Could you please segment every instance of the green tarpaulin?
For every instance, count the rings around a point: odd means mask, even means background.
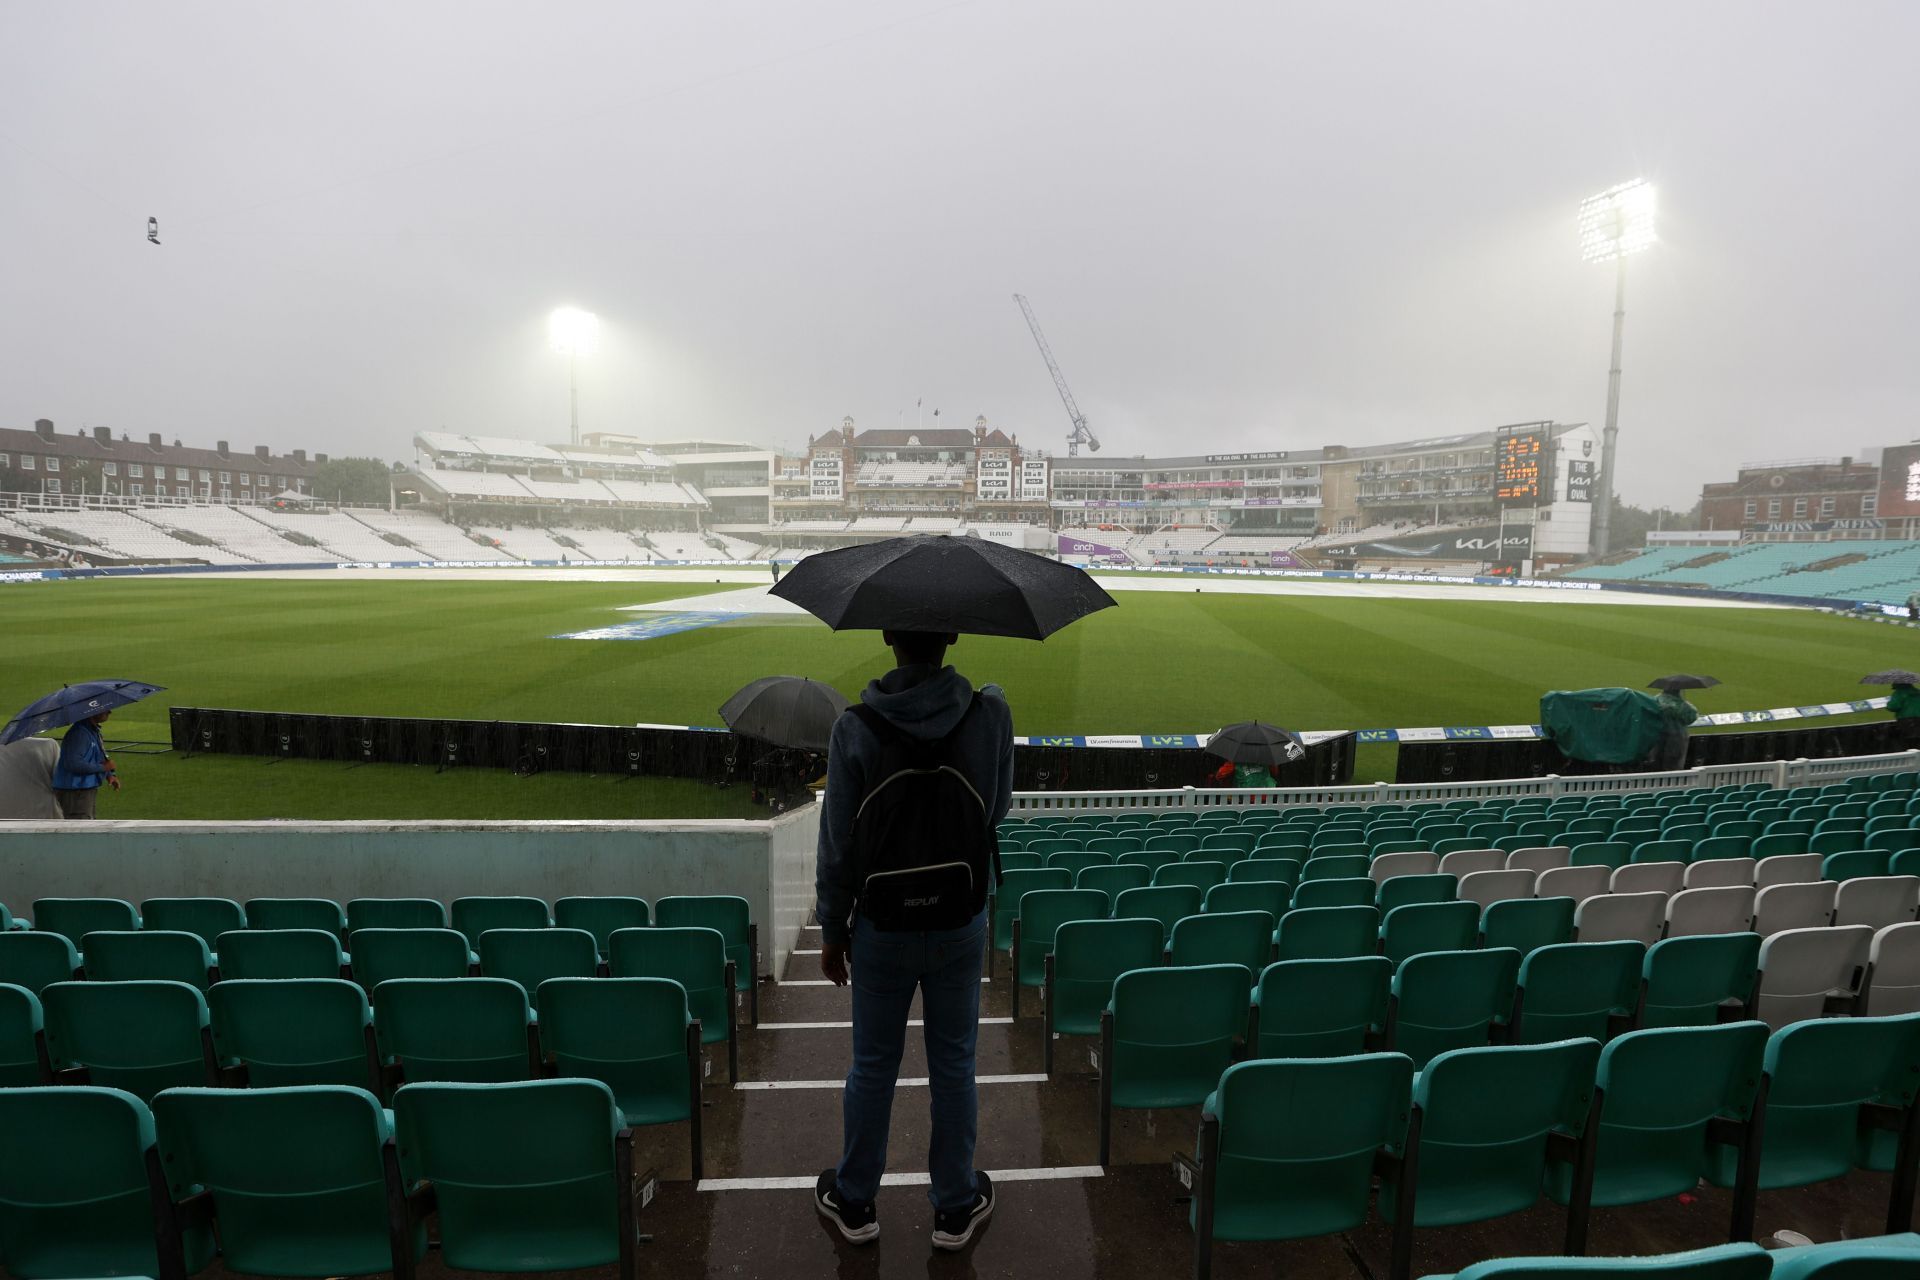
[[[1574,759],[1596,763],[1629,764],[1645,758],[1658,744],[1664,724],[1656,697],[1628,688],[1600,688],[1575,691],[1553,691],[1541,697],[1540,722],[1547,737],[1565,754]]]

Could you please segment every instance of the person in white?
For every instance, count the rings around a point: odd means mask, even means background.
[[[35,735],[0,748],[0,820],[58,820],[63,816],[52,789],[52,774],[59,755],[59,743],[52,739]]]

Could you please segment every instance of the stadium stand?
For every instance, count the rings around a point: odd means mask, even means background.
[[[618,530],[575,527],[552,530],[555,535],[564,537],[576,544],[569,554],[572,558],[608,560],[642,559],[645,551],[626,532]]]
[[[277,530],[250,515],[242,508],[211,505],[143,508],[143,517],[167,527],[184,529],[214,541],[229,551],[254,561],[267,563],[314,562],[336,562],[344,558],[330,553],[323,547],[304,546],[281,535]]]
[[[376,561],[394,558],[398,549],[346,512],[333,510],[285,511],[256,507],[239,509],[244,514],[274,528],[311,537],[339,559],[350,561]]]
[[[1572,571],[1568,576],[1591,580],[1656,583],[1816,598],[1875,601],[1901,605],[1920,582],[1920,542],[1854,540],[1792,543],[1751,543],[1724,549],[1694,546],[1649,548],[1619,563],[1588,566]]]
[[[510,561],[510,555],[473,542],[457,525],[450,524],[431,513],[414,508],[401,508],[391,511],[373,508],[353,509],[350,516],[377,532],[398,534],[418,555],[412,558],[407,555],[408,548],[395,547],[386,558],[410,558],[463,561],[481,560]]]
[[[250,537],[247,548],[224,542],[209,546],[176,538],[167,531],[169,527],[193,529],[200,514],[209,508],[175,508],[121,509],[73,508],[45,512],[32,510],[16,513],[13,521],[34,536],[87,553],[90,549],[117,558],[205,562],[219,564],[242,564],[265,560],[286,562],[293,547],[252,522],[242,531]]]
[[[470,531],[483,537],[492,539],[498,543],[500,549],[522,560],[541,560],[556,561],[562,558],[580,558],[580,553],[555,542],[546,530],[530,527],[501,528],[476,525]]]

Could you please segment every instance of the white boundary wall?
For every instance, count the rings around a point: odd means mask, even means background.
[[[771,820],[491,822],[0,822],[0,901],[25,914],[36,898],[102,896],[139,901],[161,896],[278,897],[430,897],[446,902],[468,895],[530,895],[548,900],[577,895],[633,895],[652,901],[674,894],[735,894],[746,898],[760,933],[762,973],[781,973],[812,908],[818,806],[808,805]]]
[[[1575,796],[1685,790],[1757,784],[1779,788],[1822,785],[1851,778],[1920,770],[1920,750],[1886,755],[1707,766],[1677,772],[1531,778],[1431,784],[1367,784],[1314,788],[1258,788],[1016,793],[1010,817],[1086,813],[1194,813],[1280,806],[1314,806],[1440,802],[1463,799]]]

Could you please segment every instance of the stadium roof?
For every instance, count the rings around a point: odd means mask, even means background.
[[[1165,457],[1127,456],[1083,456],[1051,459],[1055,470],[1185,469],[1270,463],[1317,463],[1423,453],[1438,449],[1489,446],[1502,428],[1386,444],[1340,447],[1337,457],[1329,458],[1329,448],[1265,450]],[[1585,423],[1554,423],[1513,424],[1520,426],[1548,425],[1555,438]]]

